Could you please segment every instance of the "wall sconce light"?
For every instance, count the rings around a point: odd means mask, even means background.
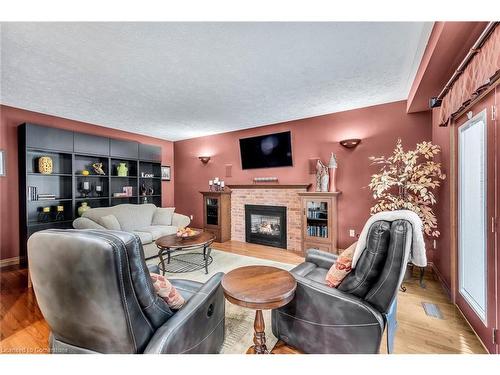
[[[342,140],[339,142],[342,146],[351,149],[349,148],[354,148],[360,144],[361,143],[361,139],[345,139],[347,140]]]
[[[198,157],[200,161],[201,161],[203,165],[205,165],[210,161],[211,157],[209,156],[200,156]]]

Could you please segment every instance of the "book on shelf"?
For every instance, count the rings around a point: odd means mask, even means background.
[[[27,195],[28,201],[33,201],[37,200],[37,187],[35,186],[28,186],[27,189]]]
[[[308,226],[307,228],[307,232],[309,236],[317,237],[328,238],[328,227],[326,226]]]
[[[38,194],[36,200],[55,200],[56,198],[57,197],[53,194]]]

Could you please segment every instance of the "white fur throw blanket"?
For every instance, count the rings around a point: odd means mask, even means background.
[[[406,210],[397,210],[395,211],[384,211],[371,216],[365,224],[360,236],[353,256],[352,267],[354,269],[358,260],[366,247],[368,231],[373,223],[380,220],[386,221],[405,220],[409,221],[411,224],[410,234],[411,242],[407,241],[407,246],[410,246],[410,249],[405,249],[406,254],[410,250],[410,261],[416,266],[421,267],[425,267],[427,263],[426,253],[422,227],[422,222],[418,215],[412,211]]]

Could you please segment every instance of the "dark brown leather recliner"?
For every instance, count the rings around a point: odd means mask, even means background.
[[[396,295],[403,279],[409,255],[405,250],[411,235],[411,224],[404,220],[390,221],[377,221],[369,229],[366,248],[357,263],[356,267],[342,282],[337,289],[326,286],[325,278],[329,269],[337,259],[336,255],[313,249],[307,252],[306,260],[291,271],[297,282],[295,298],[286,306],[272,311],[272,329],[275,336],[289,345],[307,353],[378,353],[384,329],[388,327],[388,351],[392,351],[392,343],[396,322]]]
[[[34,290],[40,309],[51,330],[50,349],[52,353],[216,353],[220,351],[224,338],[224,319],[225,309],[223,292],[220,284],[223,274],[219,272],[204,284],[185,280],[170,280],[187,301],[179,311],[175,312],[155,293],[145,261],[141,243],[137,236],[126,232],[93,230],[47,230],[33,234],[28,241],[28,260]]]

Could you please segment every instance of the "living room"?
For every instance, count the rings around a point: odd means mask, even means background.
[[[279,354],[294,361],[303,354],[500,354],[500,296],[498,218],[500,208],[497,104],[500,72],[500,26],[482,15],[441,22],[437,12],[432,21],[370,19],[363,20],[287,19],[282,22],[243,20],[252,22],[169,22],[46,22],[52,17],[15,23],[19,16],[1,24],[0,170],[0,354],[224,354]],[[498,356],[488,356],[487,365],[498,365]]]

